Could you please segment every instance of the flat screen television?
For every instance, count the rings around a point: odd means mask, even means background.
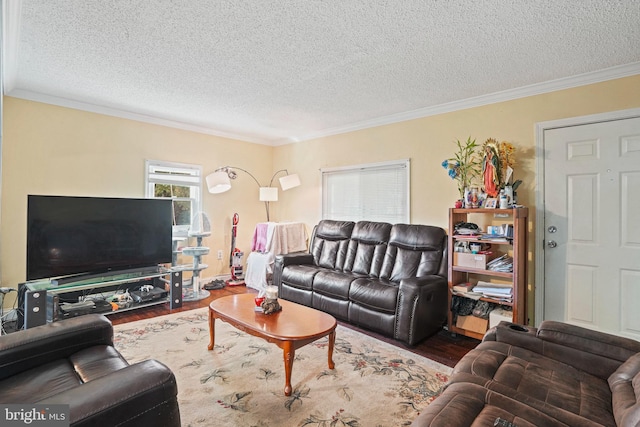
[[[172,205],[170,200],[29,195],[27,213],[27,280],[96,274],[157,267],[159,264],[170,263],[172,258]]]

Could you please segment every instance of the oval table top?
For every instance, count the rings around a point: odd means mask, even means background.
[[[324,335],[336,328],[337,322],[334,317],[321,311],[279,298],[278,303],[282,306],[282,310],[271,314],[266,314],[255,310],[256,306],[254,299],[258,294],[249,293],[226,296],[216,299],[210,303],[210,310],[215,313],[215,317],[223,320],[229,320],[232,324],[240,325],[257,332],[261,335],[279,340],[305,340]]]

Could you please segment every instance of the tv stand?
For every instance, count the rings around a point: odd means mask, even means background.
[[[155,288],[166,289],[165,283],[169,285],[168,296],[147,301],[132,301],[124,307],[120,307],[116,310],[102,310],[98,311],[105,315],[169,302],[170,309],[182,307],[182,272],[169,269],[159,268],[154,271],[143,270],[120,272],[112,274],[77,277],[72,280],[61,281],[50,279],[37,280],[24,283],[24,329],[60,320],[59,304],[65,301],[79,302],[79,295],[83,298],[89,295],[95,296],[97,294],[105,295],[107,301],[109,294],[119,290],[135,289],[145,285]]]
[[[47,283],[53,287],[72,286],[76,287],[80,285],[87,284],[106,282],[123,279],[151,276],[158,274],[167,274],[167,269],[159,267],[148,267],[146,268],[139,268],[123,270],[119,270],[114,272],[109,272],[86,274],[73,275],[54,279],[44,279],[27,282],[33,284]]]

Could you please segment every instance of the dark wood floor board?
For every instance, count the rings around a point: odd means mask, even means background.
[[[468,352],[479,344],[478,340],[458,335],[453,335],[444,330],[414,346],[407,346],[402,343],[373,332],[347,324],[343,322],[338,322],[343,326],[353,329],[372,337],[394,345],[443,364],[452,367]],[[197,301],[189,301],[183,302],[183,308],[170,310],[168,304],[156,305],[140,309],[111,314],[109,318],[114,325],[155,317],[167,314],[191,310],[208,306],[214,299],[233,294],[256,293],[253,289],[242,286],[228,286],[222,289],[210,291],[210,297]]]

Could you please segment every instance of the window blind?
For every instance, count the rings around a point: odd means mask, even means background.
[[[329,169],[322,169],[322,219],[347,220],[355,221],[362,220],[376,221],[392,223],[409,223],[409,192],[410,162],[406,160]]]

